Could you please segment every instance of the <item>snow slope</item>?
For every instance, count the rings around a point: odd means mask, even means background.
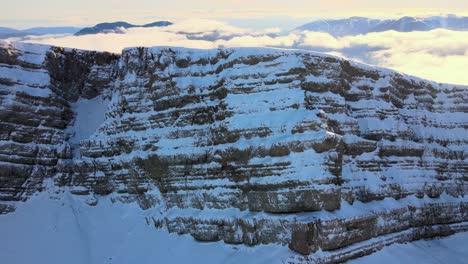
[[[468,239],[468,233],[466,232],[453,235],[453,236],[429,240],[423,240],[405,244],[395,244],[387,247],[380,251],[365,257],[350,261],[349,263],[358,264],[369,264],[376,263],[383,264],[406,263],[414,263],[437,264],[445,263],[458,264],[468,263],[468,252],[466,249],[466,242]]]
[[[87,206],[82,197],[72,195],[67,192],[58,191],[52,187],[46,192],[40,193],[34,196],[26,203],[21,203],[15,212],[7,215],[0,215],[0,255],[3,263],[20,264],[40,263],[57,264],[79,264],[86,263],[90,264],[145,263],[279,263],[295,253],[284,247],[274,245],[251,247],[227,245],[221,242],[207,243],[198,243],[189,235],[181,236],[174,234],[170,234],[165,230],[156,229],[151,222],[144,219],[154,212],[150,210],[144,211],[135,203],[129,204],[115,203],[111,202],[112,197],[101,198],[95,207]]]
[[[3,263],[18,264],[40,263],[57,264],[67,263],[72,264],[116,264],[137,263],[141,264],[160,263],[203,263],[207,264],[230,263],[285,263],[290,257],[298,255],[284,247],[276,245],[266,245],[251,247],[240,245],[227,245],[221,242],[201,243],[186,235],[182,236],[154,228],[151,221],[144,221],[153,212],[150,210],[144,211],[135,203],[130,204],[112,203],[112,197],[101,198],[98,204],[93,207],[84,204],[83,197],[71,195],[52,187],[48,191],[35,195],[26,203],[21,203],[13,214],[0,215],[0,255]],[[372,255],[349,262],[358,264],[377,263],[426,263],[430,264],[443,263],[467,263],[468,255],[466,248],[468,233],[460,233],[446,238],[415,242],[407,244],[394,244]]]
[[[91,99],[80,98],[78,101],[71,104],[71,107],[75,114],[74,123],[68,127],[68,130],[72,135],[68,142],[70,143],[74,150],[74,157],[79,157],[79,145],[80,141],[90,138],[91,135],[95,133],[100,125],[104,122],[105,118],[105,114],[109,101],[103,98],[103,96],[99,96]]]

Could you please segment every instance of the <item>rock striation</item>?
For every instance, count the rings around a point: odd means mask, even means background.
[[[112,61],[116,61],[119,56],[107,53],[83,52],[74,50],[66,51],[60,48],[53,48],[46,46],[16,43],[17,47],[6,43],[1,43],[0,50],[0,146],[0,200],[7,201],[16,201],[23,200],[33,193],[43,188],[43,179],[53,177],[56,173],[60,163],[67,160],[71,160],[72,154],[66,130],[75,116],[69,104],[79,98],[90,98],[102,93],[104,89],[110,89],[108,83],[112,81]],[[8,208],[11,206],[2,206]]]
[[[305,256],[291,256],[292,263],[339,262],[371,253],[389,244],[454,233],[468,230],[468,202],[465,195],[468,189],[467,134],[468,87],[440,84],[318,53],[296,50],[249,48],[202,50],[167,47],[125,49],[121,55],[15,43],[2,43],[0,50],[0,199],[2,212],[14,210],[14,201],[19,201],[44,188],[43,179],[50,178],[66,192],[89,197],[89,205],[96,204],[102,195],[111,195],[116,202],[137,202],[143,208],[159,208],[150,220],[158,227],[180,234],[189,234],[198,240],[251,245],[280,243]],[[103,95],[109,98],[104,121],[92,135],[77,145],[70,144],[69,128],[74,125],[75,114],[70,104],[82,99],[90,99]]]

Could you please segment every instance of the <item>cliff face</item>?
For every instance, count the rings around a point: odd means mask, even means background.
[[[320,261],[325,262],[341,261],[370,253],[387,244],[467,230],[467,134],[468,88],[438,84],[320,54],[296,50],[246,49],[199,50],[176,48],[133,48],[124,50],[121,55],[36,46],[3,44],[0,50],[1,123],[0,192],[4,213],[13,210],[14,204],[8,200],[23,200],[43,187],[43,178],[50,178],[65,191],[77,195],[87,195],[90,206],[99,201],[99,196],[113,194],[116,202],[138,202],[142,208],[160,208],[151,220],[157,228],[165,227],[171,232],[191,235],[198,240],[250,245],[280,243],[309,257],[291,259],[292,262]],[[70,104],[81,98],[89,99],[98,96],[110,97],[105,120],[94,134],[76,146],[70,143],[68,132],[75,118]]]
[[[24,200],[33,193],[42,189],[44,178],[50,178],[55,176],[59,164],[72,158],[71,148],[67,141],[66,129],[75,116],[69,104],[81,97],[86,98],[94,97],[102,93],[103,89],[110,88],[107,84],[113,81],[110,77],[112,60],[116,60],[118,56],[104,53],[72,51],[44,46],[18,43],[16,47],[6,43],[0,43],[0,145],[0,201],[13,201]],[[12,209],[12,204],[3,204],[0,209],[8,211]]]

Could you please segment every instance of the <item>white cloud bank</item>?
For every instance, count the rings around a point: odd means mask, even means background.
[[[124,47],[141,46],[176,46],[207,49],[221,47],[259,46],[264,47],[270,46],[277,47],[309,49],[333,53],[368,63],[390,68],[435,81],[458,84],[468,84],[468,32],[460,32],[441,29],[425,32],[413,32],[409,33],[390,31],[337,38],[325,33],[313,32],[292,32],[286,35],[276,36],[272,33],[277,33],[279,29],[269,29],[261,32],[235,27],[222,22],[207,20],[185,20],[168,27],[158,28],[140,28],[122,29],[123,34],[115,33],[79,36],[39,37],[31,37],[27,42],[32,42],[84,49],[120,52]]]
[[[381,66],[387,67],[435,81],[458,84],[468,84],[468,76],[466,73],[468,69],[468,32],[453,31],[441,29],[425,32],[409,32],[409,33],[390,31],[338,38],[335,38],[327,34],[306,32],[302,45],[312,47],[320,48],[341,53],[345,56]]]

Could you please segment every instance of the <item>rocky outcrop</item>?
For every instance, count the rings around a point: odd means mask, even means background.
[[[85,51],[53,47],[46,53],[45,65],[51,79],[52,89],[58,94],[68,101],[74,102],[79,98],[83,98],[90,99],[102,94],[104,90],[110,90],[114,82],[114,73],[117,69],[117,62],[119,55],[105,52]]]
[[[49,91],[47,106],[60,105],[53,119],[55,140],[51,143],[29,142],[36,148],[56,149],[49,161],[45,152],[24,150],[25,143],[12,143],[11,131],[1,141],[4,147],[2,167],[51,169],[40,178],[28,170],[20,175],[7,172],[3,178],[0,193],[6,197],[28,197],[17,190],[38,191],[23,182],[34,180],[39,187],[42,177],[52,177],[56,184],[76,195],[88,195],[90,205],[96,204],[99,196],[113,194],[113,200],[121,202],[137,202],[144,208],[159,208],[151,219],[157,227],[181,234],[189,234],[198,240],[250,245],[280,243],[308,257],[290,261],[338,262],[376,251],[384,245],[466,230],[468,217],[466,200],[468,165],[466,160],[468,87],[438,84],[320,54],[297,50],[249,49],[198,50],[177,48],[133,48],[124,50],[122,55],[50,48],[43,49],[44,62],[34,70],[44,75],[44,90]],[[92,98],[104,92],[111,96],[105,121],[91,137],[80,142],[79,155],[74,156],[64,130],[73,118],[69,103],[80,98]],[[19,111],[10,111],[7,104],[2,104],[2,121],[15,128],[24,126],[26,136],[38,135],[36,123],[23,125],[24,120],[46,120],[50,113],[35,117],[45,106],[30,109],[34,104],[28,103],[28,119],[14,117]],[[1,66],[2,72],[11,65],[25,71],[19,64],[21,49],[13,48]],[[1,84],[10,105],[17,105],[17,80]],[[5,74],[1,80],[17,75]]]
[[[59,157],[66,158],[67,154],[63,131],[73,117],[73,113],[66,107],[67,101],[62,98],[53,96],[49,86],[49,77],[47,71],[43,69],[41,64],[44,59],[44,53],[47,48],[39,46],[28,53],[10,45],[3,44],[0,48],[0,76],[1,80],[0,101],[0,145],[0,200],[20,200],[24,197],[24,193],[32,193],[41,189],[42,179],[47,176],[52,176]]]
[[[101,53],[60,49],[46,46],[16,43],[16,47],[6,43],[0,43],[0,146],[0,200],[7,201],[23,200],[33,193],[42,189],[42,182],[44,178],[53,177],[56,173],[60,160],[71,160],[72,156],[71,146],[66,142],[68,137],[65,130],[73,119],[74,114],[70,107],[70,103],[81,97],[87,98],[98,95],[103,89],[110,88],[107,84],[114,81],[110,77],[118,56],[105,53]],[[4,208],[12,208],[11,204]]]

